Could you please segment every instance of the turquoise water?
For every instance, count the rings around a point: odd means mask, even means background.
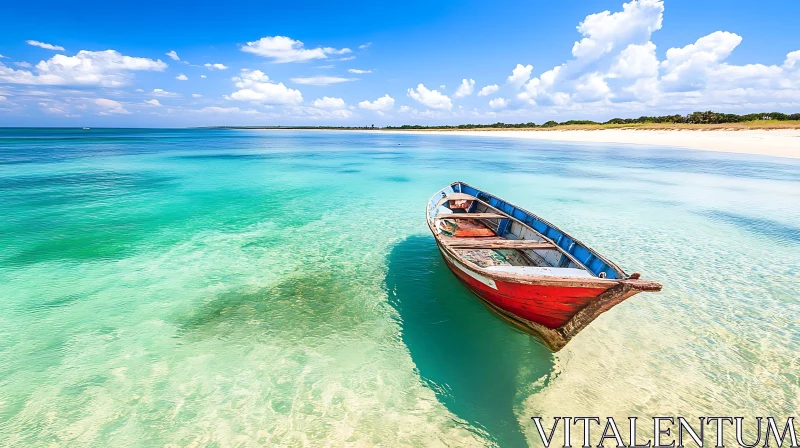
[[[574,416],[733,415],[793,415],[800,406],[800,293],[800,162],[791,160],[638,146],[570,144],[476,137],[340,132],[181,130],[0,130],[0,439],[8,446],[492,446],[524,446],[537,440],[530,416]],[[445,268],[424,222],[424,205],[434,191],[454,180],[466,181],[524,207],[562,227],[628,270],[665,284],[663,293],[638,295],[602,316],[556,355],[488,312]]]

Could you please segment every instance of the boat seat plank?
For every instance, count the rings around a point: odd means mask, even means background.
[[[492,213],[441,213],[437,215],[436,214],[435,219],[496,219],[505,218],[505,216],[503,215]]]
[[[443,240],[448,247],[455,249],[519,249],[523,250],[530,249],[554,249],[555,245],[549,242],[541,241],[519,240],[512,240],[489,238],[455,238]]]

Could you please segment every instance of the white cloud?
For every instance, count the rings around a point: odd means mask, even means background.
[[[348,72],[356,74],[368,74],[372,73],[372,70],[351,69],[350,69],[348,69]]]
[[[312,107],[293,107],[287,108],[286,112],[289,117],[308,118],[316,120],[325,119],[336,119],[338,120],[351,118],[354,114],[349,110],[345,109],[333,110],[329,110]]]
[[[194,98],[198,98],[203,97],[203,95],[195,93],[194,93],[190,95]]]
[[[473,79],[463,79],[457,90],[453,96],[457,98],[465,97],[470,95],[474,92],[475,82]]]
[[[450,98],[436,90],[428,90],[423,84],[419,84],[416,90],[412,88],[408,88],[408,96],[422,104],[433,109],[446,109],[448,110],[452,108],[452,102]]]
[[[529,63],[526,67],[520,64],[516,64],[518,65],[512,70],[512,75],[507,78],[507,82],[515,88],[521,87],[530,78],[533,67]]]
[[[327,69],[334,68],[334,65],[332,64],[328,64],[326,65],[322,65],[316,67],[318,68]]]
[[[225,70],[229,68],[229,67],[219,63],[206,63],[203,65],[211,70],[217,69],[215,70]]]
[[[0,59],[8,58],[8,57],[1,54],[0,55]]]
[[[156,99],[153,99],[149,100],[143,101],[147,104],[155,106],[161,106],[161,103]]]
[[[238,77],[233,77],[236,87],[240,89],[230,95],[230,98],[238,100],[247,101],[265,104],[272,104],[295,105],[302,103],[303,99],[300,91],[286,87],[283,83],[276,84],[270,80],[268,76],[259,70],[249,70],[243,69]]]
[[[372,42],[368,42],[366,43],[361,45],[360,44],[358,48],[362,50],[363,50],[371,46],[372,44]]]
[[[208,106],[201,109],[194,110],[190,110],[190,112],[205,114],[235,114],[256,115],[262,113],[252,109],[243,110],[238,107],[228,107]]]
[[[484,87],[479,91],[477,95],[480,96],[487,96],[492,94],[498,91],[499,90],[499,86],[495,84],[491,85],[488,85]]]
[[[313,104],[315,107],[325,109],[341,109],[345,107],[345,103],[343,99],[339,98],[333,98],[325,96],[325,97],[315,100]]]
[[[502,109],[507,107],[508,106],[508,102],[506,99],[502,98],[496,98],[489,101],[489,106],[493,109]]]
[[[40,61],[35,67],[37,74],[24,70],[15,70],[0,64],[0,82],[23,84],[62,85],[93,85],[107,87],[118,87],[130,83],[132,77],[129,72],[150,70],[162,71],[168,66],[160,60],[155,61],[151,59],[125,56],[113,50],[97,51],[98,52],[82,50],[74,56],[56,55],[46,61]]]
[[[682,48],[672,48],[666,51],[666,60],[660,63],[665,72],[662,78],[662,86],[669,91],[689,91],[704,87],[711,71],[730,55],[741,42],[743,38],[733,33],[718,31],[698,39],[694,44],[690,44]]]
[[[184,74],[181,73],[181,74],[176,77],[175,79],[183,81],[187,81],[188,79],[188,77]]]
[[[180,96],[178,93],[166,91],[160,88],[154,88],[152,92],[153,95],[158,96],[167,97],[171,97]]]
[[[648,41],[644,44],[638,45],[632,44],[627,47],[615,58],[614,62],[609,71],[609,77],[616,78],[630,78],[653,77],[658,76],[659,66],[659,62],[655,53],[656,47],[653,43]]]
[[[609,95],[610,89],[605,81],[603,76],[597,73],[590,73],[580,78],[576,84],[572,98],[577,102],[590,102],[603,100]]]
[[[32,68],[33,66],[33,65],[27,62],[23,61],[21,62],[14,62],[14,65],[24,68]]]
[[[612,13],[607,11],[587,16],[576,28],[584,37],[573,45],[572,59],[543,73],[525,84],[525,91],[517,97],[527,103],[548,106],[565,106],[573,100],[577,102],[614,100],[616,95],[626,92],[643,77],[652,77],[656,75],[655,47],[649,40],[652,33],[661,28],[664,8],[662,0],[633,0],[622,5],[622,11]],[[610,78],[616,79],[612,86],[605,81]],[[600,90],[592,93],[590,88],[596,88]]]
[[[344,57],[336,59],[336,60],[343,61],[353,60],[356,59],[356,56],[351,56],[347,57]]]
[[[45,43],[34,40],[28,40],[25,42],[29,45],[38,47],[49,50],[58,51],[65,51],[65,48],[61,46]]]
[[[180,59],[177,53],[173,50],[172,50],[167,53],[164,54],[176,61],[179,61]]]
[[[312,77],[296,78],[291,78],[291,81],[297,84],[314,85],[322,86],[327,85],[344,82],[352,81],[356,80],[352,78],[347,78],[332,76],[316,76]]]
[[[130,112],[124,109],[123,105],[116,101],[108,99],[102,98],[94,99],[94,103],[102,109],[100,113],[101,115],[116,114],[130,114]]]
[[[582,40],[574,44],[572,51],[573,57],[595,59],[615,49],[625,48],[629,43],[642,42],[649,40],[651,33],[661,28],[664,8],[663,0],[632,0],[631,2],[623,4],[623,11],[612,13],[605,11],[587,16],[578,26],[577,30],[584,36]]]
[[[796,67],[800,61],[800,50],[796,50],[787,54],[786,59],[783,65],[783,68],[788,69],[792,69]]]
[[[366,100],[358,103],[359,107],[365,109],[369,110],[385,112],[391,110],[394,106],[395,100],[387,94],[371,102]]]
[[[199,77],[204,79],[208,77],[205,75],[199,75],[201,76]]]
[[[241,48],[242,51],[251,53],[270,58],[277,63],[304,62],[315,59],[324,59],[331,55],[345,54],[351,52],[350,48],[337,49],[326,47],[320,47],[312,49],[304,48],[304,43],[284,36],[275,36],[273,37],[264,37],[256,41],[250,42]]]

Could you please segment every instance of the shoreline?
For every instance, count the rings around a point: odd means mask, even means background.
[[[720,130],[685,130],[604,129],[582,130],[499,130],[380,130],[388,133],[471,136],[530,139],[579,143],[611,143],[674,147],[688,149],[789,158],[796,159],[800,158],[800,129]]]
[[[575,143],[610,143],[640,145],[740,154],[796,159],[800,159],[800,128],[776,128],[744,129],[740,128],[660,129],[623,128],[563,129],[527,129],[523,130],[501,129],[420,129],[412,130],[390,129],[335,129],[311,128],[228,128],[242,130],[267,131],[361,132],[366,133],[415,134],[462,136],[470,136],[529,139]]]

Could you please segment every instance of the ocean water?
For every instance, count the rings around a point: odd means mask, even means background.
[[[253,446],[537,446],[532,416],[626,416],[795,415],[800,406],[800,162],[793,160],[642,146],[569,144],[478,137],[306,131],[0,129],[0,446],[248,447]],[[445,269],[424,221],[425,201],[439,188],[455,180],[466,181],[531,210],[573,234],[630,271],[663,283],[663,293],[637,295],[599,318],[556,355],[490,313]]]

